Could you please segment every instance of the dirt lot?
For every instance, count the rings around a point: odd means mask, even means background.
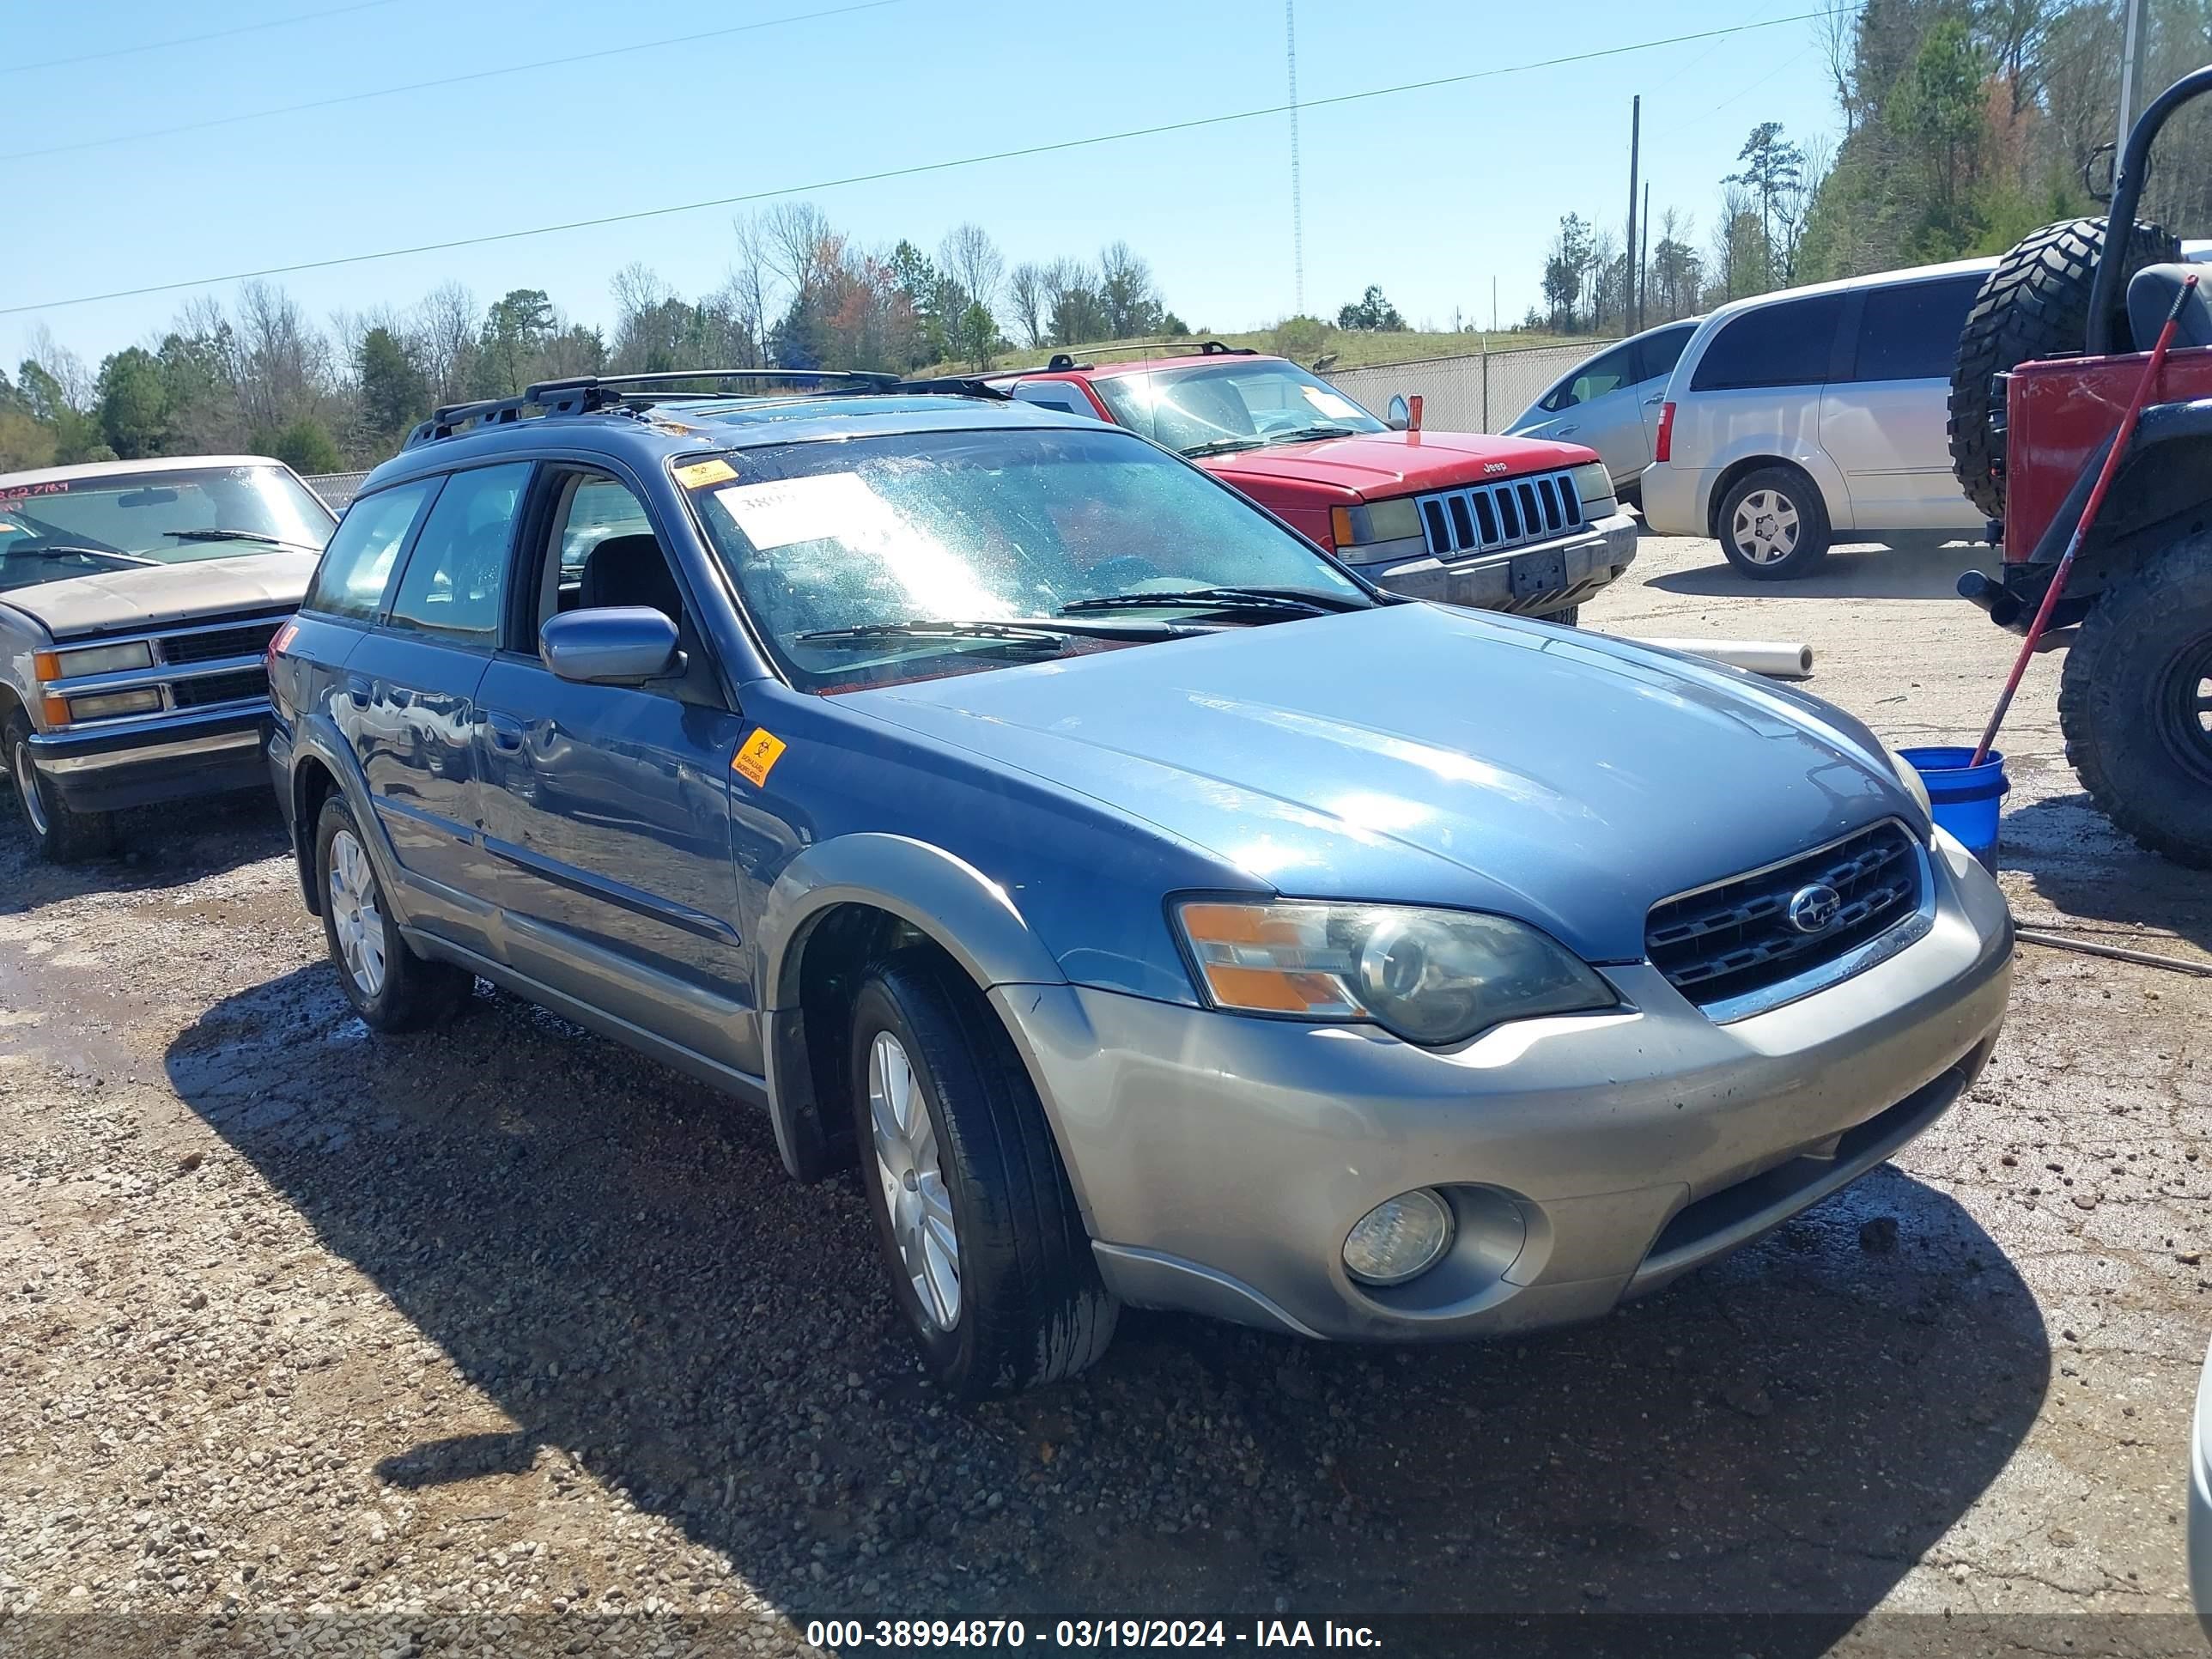
[[[1741,1255],[1598,1325],[1507,1346],[1409,1352],[1325,1349],[1180,1319],[1133,1315],[1106,1364],[1074,1387],[968,1413],[939,1404],[916,1378],[850,1181],[802,1190],[782,1176],[764,1121],[487,987],[456,1026],[427,1036],[373,1040],[341,1000],[268,807],[258,799],[144,816],[122,861],[65,872],[33,864],[11,811],[0,830],[0,1650],[162,1651],[176,1643],[307,1643],[399,1653],[475,1640],[487,1651],[791,1651],[809,1619],[1091,1615],[1565,1614],[1635,1649],[1684,1632],[1684,1651],[2197,1651],[2181,1550],[2187,1410],[2212,1324],[2212,982],[2025,947],[2010,1028],[1973,1097],[1887,1169]],[[2011,642],[1947,592],[1966,551],[1846,552],[1820,580],[1749,597],[1707,544],[1647,540],[1635,575],[1585,618],[1618,633],[1806,638],[1821,654],[1815,684],[1896,743],[1956,740],[1978,726]],[[2049,658],[2019,699],[2002,880],[2020,920],[2198,957],[2212,951],[2212,883],[2137,853],[2087,807],[2061,757]],[[1738,1641],[1649,1614],[1790,1614]],[[1468,1650],[1473,1626],[1407,1626],[1392,1644]],[[1523,1651],[1558,1636],[1543,1623],[1498,1626]]]

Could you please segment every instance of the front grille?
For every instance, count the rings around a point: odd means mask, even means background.
[[[265,669],[257,668],[174,682],[171,690],[175,708],[203,707],[266,696],[269,684]]]
[[[1416,497],[1428,550],[1436,557],[1454,557],[1497,551],[1571,532],[1584,525],[1583,507],[1570,472],[1565,471],[1505,479]]]
[[[1843,957],[1919,914],[1926,874],[1918,844],[1894,821],[1875,826],[1816,853],[1656,906],[1647,918],[1646,946],[1650,961],[1692,1001],[1708,1010],[1780,984]],[[1809,889],[1831,888],[1838,897],[1834,917],[1816,932],[1804,932],[1790,919],[1793,901]]]
[[[160,636],[155,642],[161,660],[172,665],[181,665],[231,657],[262,656],[284,618],[278,617],[233,626],[201,629]]]

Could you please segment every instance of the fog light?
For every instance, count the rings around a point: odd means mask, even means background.
[[[1443,1200],[1429,1189],[1418,1189],[1389,1200],[1370,1211],[1352,1227],[1341,1250],[1345,1265],[1352,1277],[1368,1285],[1388,1286],[1406,1283],[1436,1265],[1449,1245],[1453,1232],[1452,1214]]]
[[[162,707],[160,691],[149,687],[115,692],[76,696],[67,699],[71,720],[86,720],[156,712]]]

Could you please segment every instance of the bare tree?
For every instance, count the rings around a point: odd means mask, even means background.
[[[734,315],[750,320],[751,348],[743,366],[757,366],[767,362],[767,342],[773,300],[774,267],[762,222],[757,216],[747,216],[732,221],[738,250],[722,290]]]
[[[1035,349],[1046,342],[1050,307],[1046,296],[1046,271],[1032,261],[1015,265],[1008,278],[1008,295],[1014,316],[1024,332],[1024,344]]]
[[[327,368],[329,346],[288,292],[275,285],[254,279],[240,285],[236,329],[246,373],[240,401],[250,430],[272,432],[312,410]]]
[[[1859,3],[1836,4],[1818,15],[1814,24],[1815,39],[1831,78],[1838,106],[1844,116],[1846,136],[1855,129],[1859,111],[1855,94],[1855,78],[1861,21]]]
[[[812,203],[787,201],[777,204],[766,213],[763,228],[767,263],[791,289],[794,305],[809,306],[828,278],[836,258],[825,256],[842,246],[825,216]]]
[[[448,282],[432,290],[417,307],[414,325],[408,331],[424,370],[435,404],[454,403],[465,396],[482,318],[471,289],[457,282]]]
[[[41,322],[27,331],[22,361],[37,363],[56,382],[67,405],[74,410],[89,409],[94,392],[94,379],[79,356],[57,341],[47,325]]]
[[[970,222],[960,224],[947,234],[940,246],[938,262],[940,270],[960,286],[970,301],[989,312],[996,302],[1004,271],[1004,259],[991,238],[981,226]]]

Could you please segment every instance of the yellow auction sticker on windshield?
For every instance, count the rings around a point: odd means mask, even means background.
[[[717,457],[674,469],[674,477],[680,486],[687,489],[693,489],[731,480],[738,475],[726,459]]]
[[[732,763],[732,769],[756,787],[763,786],[769,774],[788,745],[764,728],[757,728],[738,750]]]

